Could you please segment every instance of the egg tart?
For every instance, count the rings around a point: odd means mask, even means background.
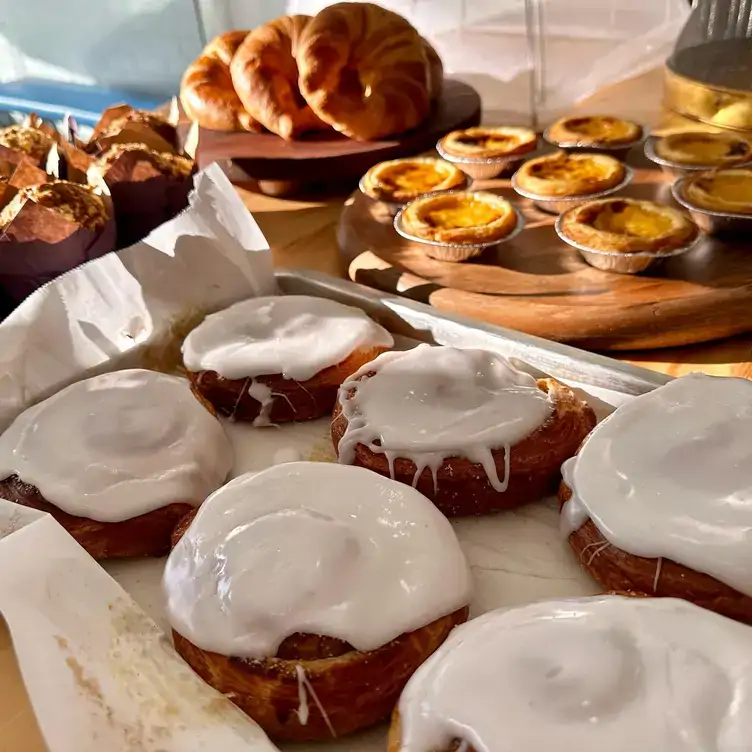
[[[514,174],[514,187],[523,193],[542,198],[555,198],[585,196],[615,188],[624,181],[628,174],[626,168],[615,158],[602,154],[570,153],[561,151],[536,158],[527,162]]]
[[[633,122],[611,116],[601,115],[592,115],[562,118],[549,127],[546,133],[546,140],[561,147],[570,146],[577,147],[614,148],[628,146],[641,139],[643,132],[642,127]]]
[[[668,135],[656,141],[654,147],[655,154],[662,160],[689,167],[721,167],[744,163],[752,160],[752,144],[741,137],[725,133],[695,132],[682,132]]]
[[[675,209],[654,202],[624,198],[609,198],[601,200],[591,201],[573,209],[562,216],[561,229],[565,236],[581,244],[597,250],[628,253],[643,252],[663,253],[683,247],[698,236],[698,228],[686,215]]]
[[[519,156],[535,150],[537,143],[537,137],[534,131],[526,127],[475,127],[451,132],[440,140],[439,144],[442,151],[449,156],[476,159],[481,159]]]
[[[397,203],[405,203],[427,193],[463,188],[467,185],[467,176],[458,168],[444,160],[425,157],[392,160],[380,163],[371,168],[361,180],[361,190],[373,199]]]
[[[425,196],[409,204],[402,212],[402,229],[416,238],[445,244],[474,245],[492,243],[502,239],[515,230],[518,220],[516,212],[508,201],[492,193],[463,191],[439,195]]]
[[[683,185],[682,192],[684,198],[694,207],[710,211],[737,214],[752,215],[752,168],[735,168],[701,173],[686,179]]]

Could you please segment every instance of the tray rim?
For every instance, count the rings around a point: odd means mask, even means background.
[[[392,331],[423,341],[433,341],[437,344],[474,347],[504,343],[505,353],[557,378],[568,379],[634,396],[646,393],[671,381],[674,377],[565,344],[552,341],[464,316],[441,311],[429,305],[394,294],[387,293],[350,281],[312,270],[297,270],[277,269],[274,275],[282,294],[307,294],[319,297],[329,297],[361,309]]]

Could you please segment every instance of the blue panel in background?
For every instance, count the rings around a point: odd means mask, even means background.
[[[67,113],[73,115],[80,124],[94,125],[104,109],[115,104],[126,103],[137,109],[152,110],[169,100],[173,93],[166,93],[162,96],[150,95],[85,85],[39,79],[27,78],[0,84],[0,111],[34,112],[46,119],[59,120]]]

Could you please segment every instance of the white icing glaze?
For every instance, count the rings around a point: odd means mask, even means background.
[[[447,457],[462,456],[483,466],[491,484],[497,491],[504,492],[508,484],[511,447],[540,427],[552,413],[552,405],[548,395],[539,389],[533,377],[515,368],[503,357],[484,350],[435,347],[423,344],[409,351],[384,353],[352,375],[340,388],[339,400],[349,424],[338,448],[340,463],[353,463],[356,444],[363,444],[372,451],[386,456],[393,476],[393,463],[397,457],[412,460],[416,466],[414,486],[425,468],[430,468],[436,486],[438,469]],[[504,478],[499,478],[491,450],[504,448],[505,464]]]
[[[391,347],[394,339],[387,331],[367,317],[362,310],[322,298],[290,295],[248,299],[209,316],[185,338],[182,349],[185,366],[192,372],[213,371],[228,379],[241,379],[265,375],[282,375],[290,380],[305,381],[326,368],[340,363],[360,347]]]
[[[443,752],[458,738],[478,752],[536,752],[554,748],[570,752],[634,752],[638,750],[669,752],[740,752],[749,749],[752,736],[752,629],[680,600],[601,597],[554,601],[491,612],[455,629],[448,639],[411,678],[399,702],[402,737],[400,752]]]
[[[667,558],[718,579],[752,597],[752,395],[752,381],[691,374],[675,380],[618,408],[594,430],[576,457],[565,462],[562,476],[575,495],[564,505],[561,521],[563,534],[569,536],[590,518],[605,538],[617,548],[642,557]]]
[[[364,469],[327,463],[302,462],[283,464],[235,479],[209,497],[167,560],[164,577],[168,617],[175,630],[201,648],[229,656],[261,658],[274,656],[284,639],[297,631],[339,638],[364,651],[378,648],[401,634],[423,626],[470,603],[471,574],[451,525],[426,498],[416,491]]]
[[[69,514],[104,522],[121,522],[175,502],[198,505],[227,478],[232,464],[232,449],[220,423],[193,397],[187,380],[147,370],[135,369],[100,375],[72,385],[22,413],[0,438],[0,479],[16,474],[25,482],[34,485],[48,501]]]

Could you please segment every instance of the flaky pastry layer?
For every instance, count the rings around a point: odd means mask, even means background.
[[[687,178],[683,186],[683,194],[689,203],[699,208],[722,212],[752,215],[752,168],[734,168],[701,173]]]
[[[613,188],[620,184],[626,177],[626,169],[619,160],[604,154],[570,153],[560,151],[555,153],[533,159],[522,165],[515,175],[515,179],[519,188],[534,195],[544,197],[564,197],[594,194]]]
[[[594,115],[590,116],[566,117],[554,123],[548,130],[548,138],[553,142],[560,144],[576,143],[582,145],[591,145],[618,146],[630,144],[642,138],[642,128],[634,122],[606,115]]]
[[[752,160],[752,144],[741,137],[726,133],[694,132],[682,132],[668,135],[655,142],[655,153],[664,160],[689,166],[723,167]]]
[[[483,467],[462,456],[448,457],[437,470],[435,485],[431,469],[425,467],[414,486],[435,504],[447,516],[481,515],[516,507],[554,492],[561,478],[560,469],[562,463],[575,454],[580,444],[597,423],[591,408],[568,387],[551,378],[538,380],[538,387],[550,395],[553,406],[553,412],[540,427],[511,448],[507,491],[500,492],[493,488]],[[354,464],[412,486],[417,469],[413,460],[396,457],[391,466],[385,455],[373,451],[363,444],[356,444]],[[334,412],[331,433],[336,450],[349,424],[338,402]],[[500,477],[505,477],[505,452],[503,448],[491,451]]]
[[[392,160],[377,164],[366,173],[362,181],[362,187],[365,193],[374,199],[402,203],[407,202],[427,193],[463,188],[467,182],[467,177],[459,168],[442,159],[417,157]]]
[[[628,253],[637,252],[667,252],[685,246],[699,234],[698,228],[685,214],[673,208],[652,202],[625,198],[609,198],[589,202],[569,211],[563,216],[561,229],[564,234],[576,242],[597,250]]]
[[[489,192],[461,192],[426,196],[411,203],[404,209],[402,217],[403,228],[408,233],[418,238],[449,244],[479,244],[500,240],[513,232],[517,225],[517,216],[512,206],[507,200]]]
[[[533,130],[526,128],[501,126],[503,127],[477,127],[454,131],[446,135],[440,142],[441,147],[447,154],[458,157],[485,159],[517,156],[529,153],[537,148],[537,135]]]

